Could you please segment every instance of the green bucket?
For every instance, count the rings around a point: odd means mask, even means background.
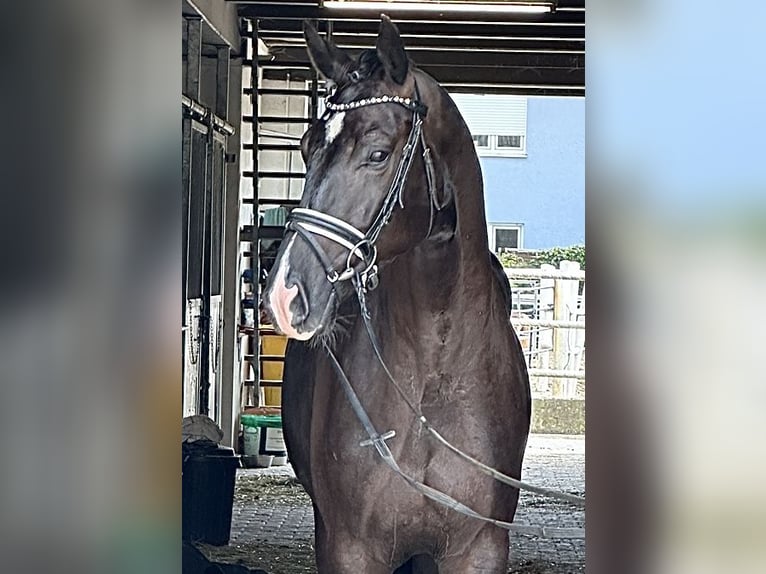
[[[258,466],[284,465],[287,461],[287,454],[282,431],[282,422],[281,415],[262,415],[242,414],[240,418],[244,433],[244,453],[248,461],[255,459]]]

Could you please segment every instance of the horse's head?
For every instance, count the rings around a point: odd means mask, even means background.
[[[308,24],[304,30],[311,62],[336,90],[327,100],[327,112],[302,136],[301,149],[307,172],[301,206],[292,213],[288,221],[287,232],[264,293],[264,303],[277,328],[290,337],[306,340],[333,327],[339,305],[359,285],[374,286],[378,268],[423,240],[429,234],[435,203],[432,165],[422,156],[428,150],[421,123],[427,112],[398,32],[389,19],[383,16],[375,50],[365,50],[354,60],[332,43],[327,42]]]

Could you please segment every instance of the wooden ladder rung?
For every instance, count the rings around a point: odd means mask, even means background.
[[[263,361],[284,362],[284,355],[266,355],[262,354],[257,356],[253,354],[247,354],[243,356],[245,360],[252,361],[258,360]]]

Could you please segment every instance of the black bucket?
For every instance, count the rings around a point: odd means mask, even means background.
[[[183,444],[182,483],[182,536],[184,540],[207,543],[213,545],[224,545],[229,544],[236,470],[240,465],[239,457],[235,455],[233,450],[210,443]]]

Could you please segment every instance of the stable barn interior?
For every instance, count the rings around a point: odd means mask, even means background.
[[[222,0],[183,1],[183,79],[182,96],[184,232],[183,293],[183,416],[206,414],[224,431],[220,444],[234,449],[249,466],[282,463],[276,445],[264,455],[250,444],[257,429],[260,440],[278,444],[279,426],[265,423],[278,409],[285,340],[263,322],[258,311],[259,296],[284,231],[285,216],[301,200],[304,172],[298,141],[310,122],[322,114],[326,85],[309,64],[301,26],[305,19],[342,48],[352,51],[373,47],[382,11],[389,15],[399,28],[411,60],[453,93],[584,98],[585,0],[516,3],[541,8],[539,13],[510,13],[476,5],[477,11],[454,12],[423,1],[410,9],[389,1],[383,10],[364,10],[348,2],[297,1],[233,2]],[[520,295],[514,325],[527,348],[530,372],[537,387],[538,431],[567,432],[580,421],[584,375],[584,270],[563,264],[561,268],[511,275]],[[272,572],[311,572],[310,507],[285,466],[273,466],[264,474],[240,471],[237,479],[231,543],[219,548],[203,546],[205,553],[223,562],[237,561]],[[560,438],[531,440],[531,475],[548,485],[570,491],[584,491],[584,448],[578,440]],[[583,540],[512,537],[517,572],[584,572]],[[585,516],[528,496],[528,522],[581,527]],[[539,350],[549,339],[551,349],[575,348],[558,362],[543,358]],[[544,393],[553,388],[569,394],[564,401]],[[545,314],[524,311],[545,308]]]

